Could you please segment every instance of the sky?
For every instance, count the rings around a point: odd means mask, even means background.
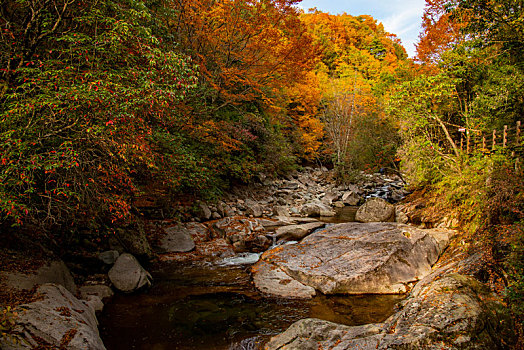
[[[346,13],[354,16],[363,15],[370,15],[379,22],[383,23],[385,30],[390,33],[395,34],[401,39],[403,45],[407,50],[409,57],[413,58],[415,54],[415,45],[418,41],[418,37],[421,30],[421,20],[425,4],[425,0],[367,0],[363,1],[353,0],[304,0],[297,6],[303,8],[307,13],[307,9],[315,7],[322,12],[328,12],[332,14]]]

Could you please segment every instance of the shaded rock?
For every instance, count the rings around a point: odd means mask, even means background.
[[[246,250],[250,252],[260,253],[265,251],[271,246],[272,242],[269,238],[264,235],[259,235],[254,238],[254,239],[246,241],[245,241],[244,245]]]
[[[102,284],[98,284],[96,285],[87,285],[79,287],[79,292],[82,299],[86,299],[86,301],[89,296],[96,296],[100,298],[101,300],[105,300],[111,298],[114,294],[111,288],[108,286]]]
[[[299,241],[308,235],[316,229],[325,226],[325,223],[321,222],[315,222],[311,223],[297,225],[291,225],[277,228],[275,235],[278,240],[294,240]]]
[[[273,295],[277,295],[288,298],[311,298],[316,294],[315,289],[299,282],[285,273],[283,270],[273,265],[260,260],[252,269],[253,273],[254,273],[253,278],[255,285],[261,292]]]
[[[399,207],[395,207],[395,221],[398,223],[406,224],[409,222],[409,218],[405,212],[401,209]]]
[[[383,199],[379,198],[371,198],[366,200],[365,204],[360,207],[357,212],[355,217],[356,221],[363,222],[388,222],[394,220],[395,209],[394,205],[390,204]]]
[[[23,273],[21,272],[1,272],[0,276],[1,276],[4,284],[8,287],[20,290],[30,290],[36,286],[48,283],[60,284],[72,293],[76,293],[77,288],[69,270],[63,261],[53,261],[49,262],[32,272]]]
[[[409,290],[411,284],[429,274],[432,266],[449,242],[450,231],[440,229],[422,230],[410,226],[392,223],[373,223],[369,224],[347,223],[332,226],[308,236],[298,244],[281,246],[264,253],[261,260],[282,270],[288,276],[325,294],[364,294],[368,293],[381,294],[404,293]]]
[[[263,215],[264,209],[260,204],[255,204],[257,203],[253,204],[248,207],[247,206],[246,213],[247,215],[251,215],[254,217],[260,217]]]
[[[223,217],[231,217],[235,215],[235,213],[232,207],[229,205],[225,203],[222,202],[217,205],[217,207],[218,213]]]
[[[328,205],[332,204],[331,203],[339,198],[340,198],[340,193],[335,191],[330,191],[326,193],[322,199],[322,202]]]
[[[146,237],[145,231],[143,225],[137,224],[137,225],[124,228],[116,228],[115,235],[118,241],[127,252],[139,258],[144,259],[149,259],[153,258],[153,253],[150,245]]]
[[[200,202],[199,202],[195,213],[199,219],[200,218],[202,220],[208,220],[211,218],[212,214],[212,213],[209,207],[206,203]]]
[[[324,204],[318,201],[316,202],[311,202],[306,204],[301,207],[300,212],[302,214],[306,216],[314,217],[323,216],[335,216],[336,214],[331,208]]]
[[[22,336],[21,344],[14,344],[5,339],[0,339],[1,349],[33,349],[39,345],[34,339],[40,339],[53,348],[80,350],[100,350],[105,349],[97,328],[98,323],[93,309],[85,302],[78,300],[66,289],[62,286],[57,284],[44,284],[38,288],[37,293],[41,299],[31,303],[20,306],[16,309],[17,313],[15,331]]]
[[[273,209],[273,214],[277,216],[285,216],[283,217],[289,216],[289,211],[287,207],[283,206],[275,206]]]
[[[102,252],[98,255],[98,259],[102,261],[103,263],[107,265],[111,265],[115,263],[119,255],[120,255],[118,251],[114,250],[109,250],[111,251],[106,251]]]
[[[347,205],[354,206],[358,205],[360,201],[360,196],[356,193],[352,191],[347,191],[349,192],[344,193],[342,197],[342,202]]]
[[[86,304],[86,305],[92,309],[96,312],[100,312],[104,309],[104,304],[101,298],[95,295],[89,295],[83,300]]]
[[[114,287],[123,292],[127,293],[132,292],[151,285],[152,281],[152,277],[139,263],[133,255],[124,252],[117,260],[108,273],[108,275]]]
[[[193,250],[195,247],[195,243],[191,235],[191,231],[183,224],[178,224],[178,225],[164,229],[165,234],[160,240],[158,247],[158,251],[162,253],[183,252],[187,252]],[[199,228],[201,224],[195,223],[190,223],[191,227],[195,228]]]

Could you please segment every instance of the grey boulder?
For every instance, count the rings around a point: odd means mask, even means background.
[[[358,205],[358,204],[360,201],[360,196],[356,193],[352,191],[347,191],[349,192],[344,193],[342,197],[342,202],[347,205],[354,206]]]
[[[151,285],[152,281],[152,277],[140,264],[135,257],[127,253],[123,253],[117,260],[108,273],[109,278],[116,289],[126,293],[129,293]]]
[[[395,210],[395,206],[380,198],[370,198],[359,208],[356,214],[355,220],[359,222],[369,223],[370,222],[387,222],[394,221]]]
[[[158,251],[161,253],[186,252],[193,250],[195,247],[195,243],[192,237],[191,232],[187,227],[179,223],[178,225],[164,229],[164,234],[160,240],[158,247]]]
[[[40,297],[38,301],[19,306],[16,310],[18,314],[16,320],[15,331],[22,336],[18,343],[14,343],[8,338],[0,339],[0,349],[32,349],[39,346],[35,339],[40,339],[49,344],[53,348],[80,350],[101,350],[105,349],[97,328],[98,323],[93,309],[85,302],[78,300],[66,289],[62,285],[54,284],[44,284],[38,288],[37,293]]]

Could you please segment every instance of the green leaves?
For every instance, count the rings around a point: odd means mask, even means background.
[[[57,35],[49,37],[30,47],[27,41],[17,40],[10,57],[1,56],[1,66],[19,67],[6,73],[8,89],[3,95],[0,110],[0,153],[2,157],[0,165],[0,219],[14,222],[31,221],[40,225],[81,223],[86,220],[123,220],[129,211],[130,201],[142,179],[136,178],[137,168],[146,177],[164,176],[157,173],[159,166],[151,135],[153,127],[172,124],[178,116],[172,109],[197,85],[195,68],[187,57],[180,55],[154,35],[156,28],[152,13],[143,2],[104,2],[88,3],[76,8],[75,16],[55,28]],[[11,30],[19,39],[24,29],[23,12],[30,11],[29,5],[24,3],[11,14]],[[45,30],[47,23],[57,23],[51,8],[45,8],[39,20]],[[9,45],[8,36],[1,36],[2,47]]]

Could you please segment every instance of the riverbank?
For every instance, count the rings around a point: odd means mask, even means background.
[[[80,286],[74,284],[65,264],[57,257],[51,265],[45,253],[41,265],[35,264],[32,275],[22,268],[16,278],[10,272],[2,271],[3,281],[12,287],[24,285],[38,297],[25,306],[37,304],[41,316],[37,325],[31,318],[11,317],[15,322],[9,330],[34,344],[66,344],[73,349],[78,344],[89,344],[88,348],[104,348],[97,328],[80,316],[102,311],[103,303],[116,291],[118,296],[102,313],[104,342],[111,349],[126,348],[121,339],[130,340],[133,333],[147,343],[166,336],[165,328],[178,324],[179,329],[209,328],[213,324],[228,325],[223,333],[214,335],[229,344],[241,342],[245,339],[276,334],[301,318],[315,317],[355,327],[368,322],[383,322],[393,312],[392,304],[382,301],[369,304],[368,311],[379,304],[390,305],[376,318],[362,318],[354,323],[342,321],[345,308],[355,309],[355,304],[339,294],[385,293],[401,295],[417,288],[417,281],[432,274],[431,268],[447,245],[430,231],[418,230],[398,223],[341,225],[323,229],[327,221],[344,221],[336,214],[365,203],[356,215],[362,222],[395,221],[406,222],[413,213],[405,212],[407,205],[395,207],[380,197],[395,202],[406,194],[401,179],[377,174],[364,177],[359,185],[339,186],[327,169],[307,169],[283,179],[272,180],[262,179],[259,183],[236,189],[216,203],[195,203],[190,221],[182,222],[165,218],[155,218],[154,208],[142,208],[152,215],[143,229],[121,230],[108,241],[108,250],[67,262]],[[331,259],[327,255],[340,256],[335,250],[322,249],[327,256],[304,259],[317,245],[307,248],[308,242],[323,236],[325,241],[330,235],[334,231],[337,238],[359,236],[362,241],[348,250],[355,256],[327,269],[313,260]],[[372,281],[375,289],[354,291],[342,288],[335,278],[330,269],[347,270],[347,263],[355,259],[398,263],[369,267],[386,271],[378,284],[376,278],[357,269],[354,275],[345,275],[342,279]],[[142,320],[149,319],[148,324],[165,324],[151,333],[138,333],[130,326],[116,336],[111,327],[120,311],[116,305],[129,311],[125,324],[144,328]],[[253,264],[264,251],[263,263],[279,260],[283,262],[260,273],[262,262],[257,263],[253,271],[234,265],[217,267],[225,259],[250,257]],[[158,340],[160,348],[169,348],[169,344],[186,344],[187,348],[198,348],[188,340],[196,335],[192,333],[185,338]],[[206,267],[191,270],[183,283],[173,283],[173,277],[195,262]],[[310,302],[297,300],[296,285],[318,296]],[[76,314],[67,309],[72,297],[91,311]],[[55,334],[46,333],[46,324],[51,321],[63,325]],[[384,240],[399,244],[386,251],[375,245]],[[328,240],[327,247],[340,247],[336,240]],[[433,226],[451,226],[452,222],[443,220]],[[417,252],[412,260],[406,260],[407,251]],[[289,251],[286,256],[275,258],[284,248]],[[432,256],[425,265],[421,265],[422,256]],[[37,287],[46,282],[54,283],[54,287]],[[77,271],[96,271],[84,277]],[[397,231],[384,235],[386,226]],[[267,324],[279,324],[277,328],[265,329]],[[269,288],[261,278],[274,282]],[[414,266],[413,272],[407,273],[406,266]],[[304,309],[297,314],[285,310]],[[178,208],[178,212],[188,212],[188,208]],[[69,285],[67,293],[59,286]],[[358,234],[347,234],[358,227]],[[446,241],[454,234],[447,232]],[[387,279],[392,287],[385,288]],[[59,301],[56,292],[64,297]],[[426,242],[419,249],[418,242]],[[306,249],[303,253],[292,251]],[[323,277],[319,280],[317,269]],[[143,293],[153,283],[153,288]],[[134,319],[132,314],[142,314]],[[254,273],[255,285],[251,284]]]

